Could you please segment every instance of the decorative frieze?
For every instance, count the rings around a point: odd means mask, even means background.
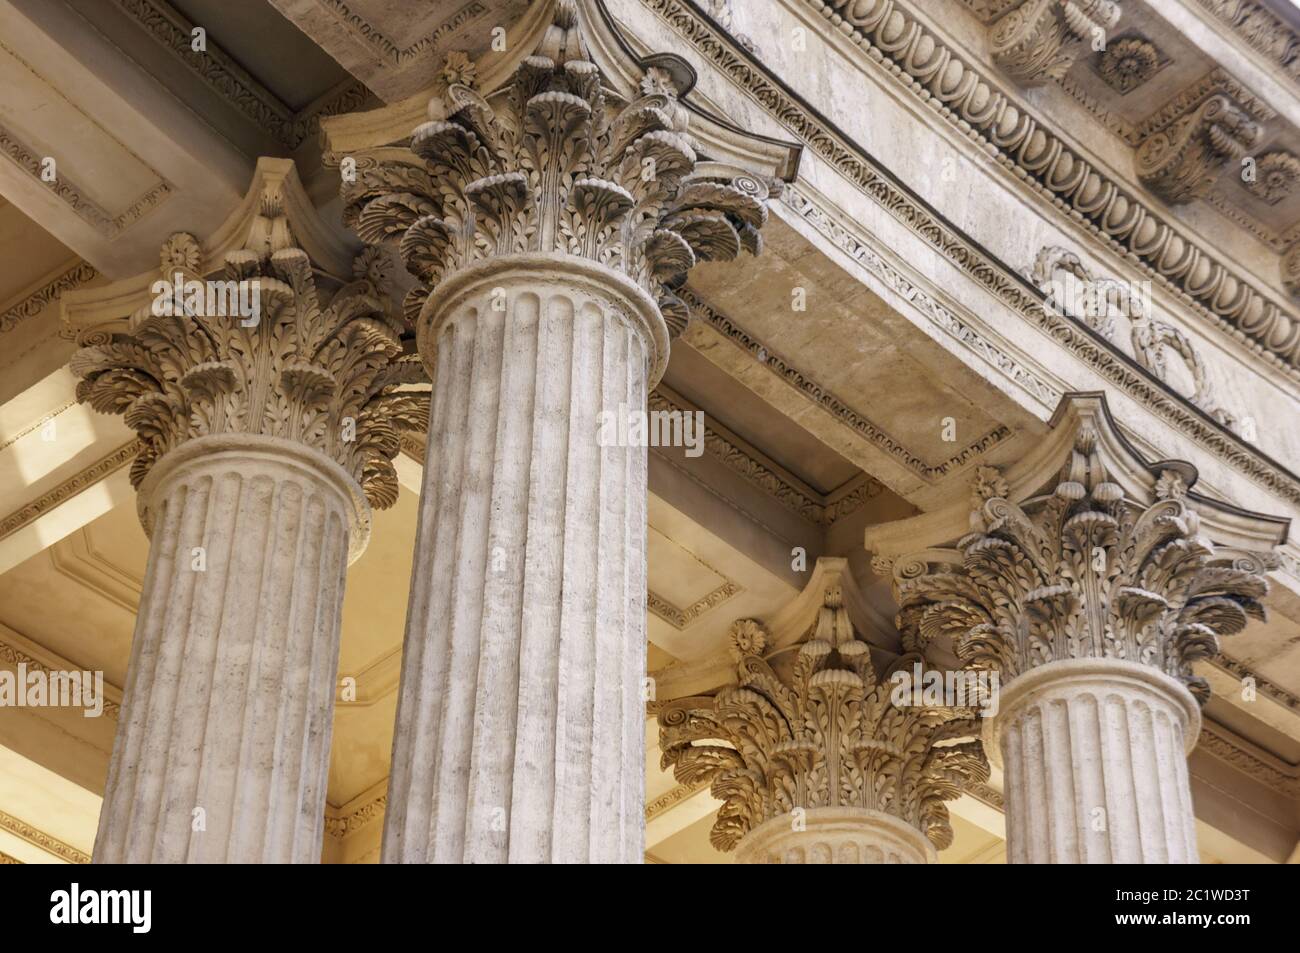
[[[825,388],[816,380],[726,316],[712,308],[689,289],[682,289],[681,296],[695,318],[703,321],[734,344],[757,356],[762,355],[761,364],[857,434],[898,461],[902,465],[928,481],[936,480],[958,469],[1011,437],[1011,429],[1001,425],[991,430],[950,458],[931,465],[914,453],[899,439],[892,436],[849,405],[845,400]]]
[[[89,864],[91,860],[90,856],[72,846],[61,841],[14,816],[0,810],[0,829],[20,838],[25,841],[69,864]]]
[[[1196,0],[1199,5],[1251,48],[1258,51],[1272,65],[1292,81],[1300,85],[1300,37],[1276,14],[1261,3],[1250,0]]]
[[[1044,246],[1039,252],[1028,275],[1045,294],[1047,306],[1076,319],[1108,340],[1120,344],[1161,381],[1169,384],[1168,353],[1172,352],[1182,359],[1192,380],[1192,391],[1186,398],[1225,426],[1236,427],[1236,417],[1218,405],[1205,363],[1187,336],[1176,327],[1152,317],[1149,294],[1136,293],[1132,285],[1110,278],[1099,278],[1074,254],[1058,246]],[[1120,334],[1122,324],[1128,333]]]
[[[989,35],[991,53],[995,61],[1012,78],[1025,85],[1038,85],[1063,76],[1091,41],[1098,40],[1103,42],[1109,29],[1118,21],[1121,11],[1119,3],[1112,0],[1023,0],[991,27]]]
[[[1225,429],[1208,423],[1182,399],[1173,396],[1078,327],[1076,322],[1053,313],[1023,281],[897,183],[890,174],[837,129],[811,114],[783,85],[752,65],[679,0],[641,0],[688,43],[855,186],[1007,306],[1020,313],[1101,376],[1110,387],[1117,388],[1233,468],[1290,502],[1300,501],[1300,479],[1263,456]],[[1166,225],[1154,226],[1148,212],[1125,207],[1133,225],[1155,239],[1151,250],[1143,246],[1135,262],[1174,291],[1185,294],[1187,307],[1228,331],[1238,341],[1287,373],[1295,374],[1294,364],[1266,338],[1270,328],[1281,336],[1276,341],[1289,340],[1292,319],[1234,274],[1232,305],[1226,296],[1215,303],[1227,273],[1203,250],[1177,235],[1181,250],[1178,267],[1157,264],[1173,233]],[[926,88],[909,80],[909,87],[952,122],[970,122],[937,102]],[[1211,282],[1187,291],[1184,279],[1196,268]],[[905,68],[894,60],[902,55],[888,47],[878,53],[891,61],[890,74]],[[816,5],[832,23],[845,22],[833,9],[818,1]],[[1254,309],[1249,334],[1237,320],[1248,309]],[[877,49],[865,35],[855,31],[854,42],[870,50]],[[1098,212],[1088,211],[1092,231],[1103,233],[1095,223],[1106,202]],[[1034,188],[1048,195],[1052,191],[1035,174]],[[1299,262],[1283,275],[1293,274],[1300,289]],[[1294,345],[1300,355],[1300,326],[1296,326]],[[988,87],[981,94],[995,99],[1002,95]],[[977,112],[974,118],[982,129],[990,128]],[[1010,167],[1012,151],[998,160]],[[983,138],[983,134],[971,131],[971,138]],[[1017,132],[1015,142],[1025,141]]]
[[[202,51],[192,49],[192,32],[195,25],[165,0],[114,0],[120,9],[132,18],[162,46],[187,66],[198,78],[257,126],[287,148],[293,150],[319,129],[319,120],[323,116],[361,108],[370,95],[364,84],[348,78],[308,107],[297,113],[250,75],[228,54],[209,37]]]
[[[0,314],[0,333],[10,331],[21,322],[40,313],[44,308],[57,301],[64,292],[78,287],[96,277],[98,273],[95,268],[85,261],[79,261],[72,266],[28,293]]]
[[[755,43],[748,35],[735,32],[733,24],[733,0],[707,0],[706,7],[708,13],[722,28],[730,33],[738,44],[751,53],[757,55],[759,51]]]
[[[996,150],[998,161],[1045,195],[1076,222],[1081,216],[1091,230],[1124,254],[1132,254],[1144,267],[1201,306],[1235,337],[1251,342],[1260,353],[1293,371],[1300,366],[1300,322],[1276,301],[1154,212],[1136,195],[1109,178],[983,77],[913,15],[908,7],[893,0],[808,0],[809,4],[863,48],[864,60],[876,63],[971,138]],[[849,161],[850,152],[772,82],[732,55],[676,0],[643,0],[715,59],[728,75],[745,87],[838,168]],[[872,193],[892,191],[873,184]]]
[[[767,631],[755,620],[739,620],[731,629],[731,651],[737,667],[737,683],[710,696],[697,696],[664,703],[658,711],[663,764],[682,784],[710,783],[713,796],[724,802],[710,836],[714,847],[728,852],[768,821],[789,827],[792,812],[813,814],[824,809],[851,809],[888,815],[924,834],[937,850],[949,846],[953,835],[945,802],[959,796],[963,785],[987,781],[988,765],[978,741],[979,723],[973,709],[894,705],[891,671],[920,664],[920,656],[903,656],[885,673],[877,673],[868,644],[857,637],[837,586],[830,586],[807,641],[771,652]]]
[[[0,540],[21,529],[84,490],[124,467],[144,451],[144,445],[138,440],[131,440],[62,482],[36,499],[0,519]]]

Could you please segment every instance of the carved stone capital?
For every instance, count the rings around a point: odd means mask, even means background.
[[[733,259],[743,250],[758,254],[768,201],[780,184],[722,163],[704,161],[690,130],[690,114],[680,100],[695,77],[684,61],[669,55],[648,58],[637,92],[628,98],[615,92],[589,54],[573,0],[558,0],[552,22],[533,54],[523,59],[505,85],[487,94],[453,76],[429,106],[429,119],[410,134],[409,150],[381,149],[359,157],[355,181],[344,185],[345,220],[366,243],[395,242],[406,267],[421,283],[407,296],[406,314],[414,320],[433,289],[459,270],[499,256],[564,254],[596,261],[618,272],[645,290],[657,304],[671,336],[684,329],[689,311],[674,293],[696,262]],[[666,361],[666,348],[656,348],[655,369]],[[459,79],[471,79],[474,73],[461,69]]]
[[[341,465],[377,508],[391,506],[399,490],[391,459],[399,452],[402,432],[427,429],[429,380],[410,343],[410,327],[390,308],[382,291],[384,262],[374,250],[357,257],[351,282],[317,277],[312,257],[297,245],[280,185],[265,185],[241,246],[224,253],[224,269],[210,276],[202,271],[205,254],[199,242],[188,234],[176,233],[163,244],[158,280],[151,286],[151,300],[135,309],[125,321],[84,334],[69,366],[79,378],[77,398],[104,413],[121,413],[144,445],[131,467],[131,482],[138,487],[162,455],[196,437],[224,434],[247,434],[286,439],[313,449]]]
[[[1119,4],[1110,0],[1024,0],[994,23],[989,34],[992,56],[1001,68],[1016,81],[1028,86],[1039,85],[1064,76],[1080,53],[1095,36],[1102,37],[1118,21],[1121,12]]]
[[[921,663],[918,655],[903,656],[885,674],[876,673],[868,644],[856,636],[838,587],[830,586],[808,640],[772,651],[767,631],[754,620],[739,620],[732,628],[732,655],[736,659],[737,683],[712,695],[685,698],[663,704],[658,715],[663,768],[671,766],[680,783],[710,782],[713,795],[724,802],[710,838],[715,847],[726,852],[742,844],[739,855],[767,858],[769,834],[785,844],[780,832],[791,829],[791,812],[811,830],[816,812],[830,812],[838,822],[850,814],[864,820],[887,815],[886,827],[906,827],[925,836],[936,850],[949,846],[953,837],[945,801],[958,797],[963,783],[986,781],[990,769],[977,739],[980,722],[971,708],[894,705],[891,672]],[[914,859],[926,856],[914,847],[903,852]],[[868,829],[858,825],[859,840]]]
[[[1239,104],[1220,92],[1197,103],[1175,121],[1151,132],[1139,145],[1135,157],[1137,176],[1144,184],[1171,204],[1186,203],[1203,197],[1225,165],[1240,158],[1258,142],[1261,132],[1260,125]]]
[[[998,670],[1004,682],[1045,664],[1063,660],[1110,658],[1146,664],[1185,684],[1203,703],[1209,696],[1209,684],[1191,671],[1194,662],[1217,655],[1219,637],[1242,631],[1250,618],[1262,619],[1268,586],[1263,559],[1219,553],[1201,529],[1201,520],[1187,493],[1196,471],[1182,463],[1161,463],[1151,502],[1135,501],[1109,476],[1099,453],[1101,434],[1088,423],[1077,430],[1072,449],[1055,482],[1046,492],[1013,502],[1008,483],[986,467],[976,475],[970,532],[953,549],[928,551],[895,567],[895,592],[905,644],[922,652],[938,635],[951,635],[956,653],[974,668]]]

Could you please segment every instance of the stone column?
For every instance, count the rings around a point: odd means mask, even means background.
[[[712,695],[668,701],[658,714],[663,762],[682,784],[710,783],[713,796],[723,801],[710,843],[744,863],[933,863],[954,838],[945,801],[959,797],[962,783],[984,782],[990,772],[980,745],[977,712],[973,707],[912,705],[915,694],[893,675],[924,671],[919,655],[905,655],[878,676],[867,644],[856,637],[838,587],[831,587],[808,641],[769,652],[767,631],[755,620],[741,620],[732,627],[732,654],[737,663],[737,683]]]
[[[385,825],[384,862],[640,862],[643,858],[646,457],[646,396],[667,364],[669,335],[685,326],[686,309],[672,292],[695,262],[757,251],[769,186],[698,162],[678,95],[688,86],[689,68],[673,57],[658,57],[630,101],[609,89],[586,49],[572,0],[560,0],[541,44],[502,88],[484,95],[467,58],[450,56],[427,122],[413,131],[410,158],[360,157],[357,181],[346,192],[348,220],[367,242],[393,241],[419,285],[408,298],[407,312],[417,317],[419,349],[435,385]]]
[[[938,862],[935,847],[919,830],[888,814],[856,807],[825,807],[806,810],[797,819],[788,814],[769,819],[748,833],[736,846],[735,861],[747,864],[924,864]]]
[[[320,856],[346,566],[366,548],[371,506],[391,504],[397,489],[391,463],[399,428],[423,426],[427,396],[419,363],[404,355],[400,326],[386,315],[364,257],[360,277],[322,307],[307,254],[295,246],[277,191],[262,195],[247,247],[227,255],[225,277],[253,307],[251,314],[214,314],[200,291],[202,250],[190,236],[176,235],[163,248],[163,282],[183,285],[133,314],[124,328],[99,335],[72,358],[81,397],[100,411],[121,412],[145,444],[132,469],[150,553],[93,858],[102,863],[318,862]]]
[[[151,532],[151,548],[128,673],[123,716],[119,723],[94,855],[95,862],[313,862],[319,859],[345,571],[350,544],[364,546],[368,511],[349,475],[324,455],[290,441],[244,434],[199,437],[162,456],[140,488],[141,501]]]
[[[1016,863],[1198,863],[1196,838],[1186,759],[1199,734],[1200,710],[1190,692],[1180,683],[1148,665],[1112,658],[1057,660],[1014,679],[1002,695],[1000,716],[991,724],[991,750],[1001,755],[1007,811],[1008,862]]]
[[[1252,555],[1220,555],[1204,535],[1187,488],[1196,475],[1186,464],[1162,462],[1147,500],[1136,499],[1110,478],[1098,448],[1116,441],[1096,428],[1109,420],[1101,414],[1080,425],[1059,477],[1050,488],[1022,487],[1023,503],[1011,502],[1009,482],[991,467],[977,469],[971,531],[954,550],[931,550],[895,565],[894,575],[904,641],[921,650],[939,633],[952,634],[957,654],[975,668],[999,671],[1003,685],[998,716],[986,733],[986,746],[1004,765],[1009,861],[1023,863],[1196,863],[1197,855],[1193,810],[1185,758],[1199,735],[1199,706],[1208,696],[1208,683],[1193,674],[1193,664],[1218,652],[1218,636],[1243,630],[1249,617],[1262,618],[1266,561]]]
[[[492,259],[444,281],[426,307],[427,347],[436,388],[424,480],[386,823],[384,858],[390,862],[461,861],[639,861],[643,853],[644,731],[646,448],[599,444],[598,422],[644,409],[658,312],[647,294],[605,266],[568,255]],[[504,292],[504,310],[492,308],[493,292]]]

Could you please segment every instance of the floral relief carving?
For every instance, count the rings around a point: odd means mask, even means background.
[[[710,840],[719,850],[731,851],[747,833],[765,821],[799,808],[858,807],[885,812],[917,828],[940,850],[950,845],[953,836],[945,802],[959,796],[963,785],[983,783],[989,776],[974,709],[893,705],[891,671],[920,663],[920,656],[904,655],[884,674],[876,674],[868,644],[856,637],[837,586],[832,586],[807,641],[769,655],[768,633],[755,620],[740,620],[732,626],[731,653],[737,664],[737,683],[713,695],[685,698],[661,704],[658,714],[663,769],[671,766],[680,784],[710,783],[713,796],[723,801]]]
[[[1257,198],[1271,205],[1275,205],[1293,193],[1300,178],[1300,159],[1289,152],[1279,150],[1267,153],[1258,159],[1253,178],[1242,178],[1242,186]]]
[[[1043,664],[1063,659],[1113,658],[1145,663],[1184,683],[1203,702],[1209,697],[1209,684],[1191,671],[1194,663],[1218,653],[1218,638],[1240,632],[1251,618],[1264,619],[1263,599],[1270,588],[1264,574],[1265,560],[1220,552],[1200,532],[1200,521],[1187,496],[1187,477],[1177,464],[1160,474],[1151,504],[1134,502],[1108,476],[1097,452],[1098,434],[1090,425],[1081,426],[1054,488],[1017,504],[1006,496],[1007,485],[982,472],[976,480],[970,532],[951,550],[934,550],[898,560],[894,569],[894,586],[905,643],[922,650],[941,634],[951,636],[957,654],[973,668],[998,670],[1004,682]]]
[[[279,191],[267,190],[243,248],[227,253],[223,277],[261,304],[257,320],[249,326],[237,315],[221,315],[178,305],[169,295],[131,314],[124,329],[91,335],[69,364],[79,378],[77,398],[103,413],[121,413],[143,444],[131,467],[131,483],[138,486],[157,460],[169,450],[194,437],[223,433],[261,434],[299,441],[335,460],[358,482],[373,505],[385,508],[397,500],[398,486],[392,460],[399,450],[401,433],[427,429],[429,386],[423,366],[408,345],[409,327],[389,306],[374,281],[378,276],[373,253],[357,257],[357,278],[325,297],[307,253],[296,246]],[[160,274],[164,280],[203,281],[196,269],[202,256],[197,240],[178,233],[162,245]]]
[[[1097,71],[1104,81],[1123,96],[1150,80],[1163,64],[1161,55],[1155,45],[1145,38],[1135,36],[1122,38],[1110,43],[1097,59]]]
[[[1135,294],[1132,285],[1110,278],[1097,278],[1078,256],[1058,246],[1044,246],[1037,256],[1028,277],[1047,295],[1047,306],[1076,319],[1109,340],[1119,342],[1119,323],[1128,324],[1128,349],[1138,362],[1163,382],[1169,383],[1168,353],[1172,352],[1182,359],[1192,380],[1193,391],[1187,398],[1224,426],[1235,427],[1237,418],[1217,404],[1205,363],[1187,336],[1175,326],[1151,317],[1148,295]]]
[[[458,269],[495,256],[529,252],[559,252],[596,260],[620,271],[645,288],[658,303],[673,336],[685,328],[689,312],[675,293],[697,261],[732,260],[743,250],[759,254],[768,198],[779,193],[780,185],[700,160],[688,128],[688,112],[678,99],[687,82],[670,58],[646,69],[639,96],[626,103],[605,86],[583,43],[573,0],[559,0],[551,24],[534,54],[523,59],[508,85],[486,96],[462,80],[473,76],[449,77],[437,109],[448,117],[421,124],[411,135],[411,159],[359,163],[357,181],[344,189],[346,222],[368,243],[396,242],[406,268],[422,282],[408,297],[406,312],[414,317],[434,286]]]

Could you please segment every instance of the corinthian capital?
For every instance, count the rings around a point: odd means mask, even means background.
[[[1023,0],[991,26],[990,39],[992,55],[1001,68],[1017,81],[1027,85],[1038,85],[1063,76],[1073,64],[1079,53],[1095,36],[1104,38],[1105,32],[1117,22],[1121,13],[1119,4],[1113,0]]]
[[[282,438],[312,447],[338,463],[358,483],[374,506],[387,507],[397,499],[397,480],[391,460],[399,450],[401,431],[427,428],[429,388],[423,366],[408,345],[411,330],[389,306],[382,292],[384,261],[370,250],[355,258],[351,277],[318,279],[311,256],[299,246],[287,210],[289,179],[265,176],[251,199],[240,242],[213,256],[190,234],[176,233],[163,246],[157,279],[136,279],[148,292],[134,295],[139,305],[128,317],[81,335],[82,346],[69,365],[80,380],[76,396],[100,412],[122,414],[144,444],[129,473],[136,487],[165,453],[196,437],[220,434],[249,434]]]
[[[903,656],[888,671],[877,675],[867,643],[857,638],[837,588],[829,587],[809,640],[772,652],[766,630],[751,619],[733,624],[731,642],[738,682],[714,695],[685,698],[665,704],[658,713],[663,769],[671,766],[680,783],[710,782],[713,796],[725,802],[710,836],[714,847],[728,852],[761,823],[801,809],[853,808],[887,814],[922,832],[938,850],[949,846],[953,836],[945,801],[959,797],[963,783],[986,781],[990,770],[978,740],[978,719],[970,708],[912,706],[894,703],[892,673],[922,664],[918,655]]]
[[[1203,703],[1209,697],[1208,683],[1193,673],[1193,663],[1217,654],[1219,637],[1240,632],[1251,618],[1263,619],[1268,582],[1263,573],[1277,565],[1269,556],[1218,548],[1210,539],[1198,508],[1206,500],[1188,494],[1196,472],[1185,463],[1156,464],[1154,482],[1140,499],[1119,484],[1104,461],[1102,449],[1115,435],[1102,431],[1102,419],[1093,416],[1079,424],[1058,475],[1042,492],[1013,491],[1012,483],[994,468],[978,467],[973,484],[969,532],[951,549],[931,549],[894,562],[894,588],[905,645],[923,651],[938,637],[949,636],[958,655],[974,668],[999,670],[1003,682],[1054,661],[1107,658],[1146,664],[1184,683]]]
[[[657,302],[672,334],[684,328],[688,310],[673,293],[698,261],[732,259],[743,250],[758,254],[767,201],[780,183],[702,158],[690,130],[690,114],[680,99],[694,80],[686,63],[669,55],[649,58],[637,91],[626,97],[607,84],[585,45],[574,0],[558,0],[552,22],[533,54],[523,59],[505,84],[487,94],[474,86],[475,71],[461,62],[444,80],[445,91],[429,103],[429,120],[413,130],[406,155],[390,149],[359,157],[355,181],[345,186],[346,220],[366,243],[395,242],[406,267],[421,283],[407,298],[406,314],[416,317],[433,288],[457,271],[485,259],[516,254],[563,254],[598,261],[636,282]]]

